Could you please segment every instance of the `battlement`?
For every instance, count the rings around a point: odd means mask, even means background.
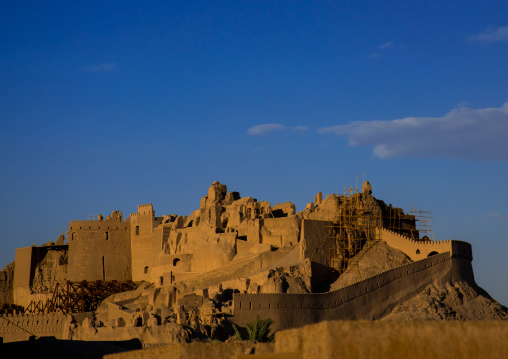
[[[122,223],[125,221],[122,221],[114,219],[105,219],[103,220],[73,220],[69,223],[82,223],[80,224],[86,223],[94,225],[102,224],[107,223]]]
[[[146,204],[138,205],[138,214],[141,214],[154,213],[153,206],[150,202],[149,204]]]
[[[97,217],[97,219],[81,220],[73,220],[69,223],[69,227],[71,230],[92,229],[127,229],[130,220],[123,221],[123,216],[121,211],[113,211],[110,215],[105,218],[100,213]]]
[[[8,327],[12,325],[25,326],[57,325],[62,323],[66,316],[65,314],[55,312],[53,313],[24,314],[19,313],[17,314],[8,314],[0,316],[0,327]]]
[[[400,250],[410,257],[413,260],[419,260],[427,257],[430,255],[438,253],[450,252],[452,257],[462,257],[472,260],[472,250],[471,245],[467,242],[456,240],[446,240],[442,241],[428,240],[417,241],[400,234],[384,228],[378,228],[378,237],[392,247]]]
[[[95,220],[74,220],[69,223],[69,230],[126,230],[129,226],[129,222],[121,222],[113,220],[105,220],[101,221]]]
[[[138,210],[139,208],[148,207],[153,208],[153,205],[150,203],[146,204],[144,204],[138,205]]]
[[[16,341],[21,341],[28,340],[31,335],[34,335],[39,337],[52,336],[61,339],[64,326],[67,322],[67,318],[65,314],[59,313],[40,313],[38,314],[9,314],[0,316],[0,337],[2,337],[5,343]]]

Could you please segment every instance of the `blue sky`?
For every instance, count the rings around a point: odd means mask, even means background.
[[[508,154],[508,4],[504,1],[341,1],[309,1],[133,2],[17,2],[4,3],[0,15],[0,202],[0,246],[0,267],[14,260],[15,248],[54,240],[72,219],[86,219],[91,215],[121,210],[126,218],[141,203],[153,203],[157,214],[190,214],[215,179],[244,195],[275,203],[293,201],[299,211],[320,191],[326,194],[340,191],[365,176],[372,184],[374,196],[407,210],[414,206],[434,212],[433,228],[436,239],[463,239],[473,244],[475,275],[478,283],[503,304],[508,304],[508,261],[504,258],[508,248],[507,168]]]

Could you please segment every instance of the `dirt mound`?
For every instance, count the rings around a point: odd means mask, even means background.
[[[390,269],[413,262],[410,258],[402,252],[389,246],[384,241],[374,242],[371,246],[366,246],[355,258],[346,271],[334,282],[330,286],[330,291],[336,290]]]
[[[482,289],[478,287],[474,288],[469,284],[465,282],[457,282],[452,284],[448,283],[437,285],[428,286],[423,292],[395,308],[391,313],[383,318],[383,320],[504,320],[508,319],[508,308],[503,306],[493,299]]]

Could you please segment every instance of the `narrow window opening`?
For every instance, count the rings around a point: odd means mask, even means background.
[[[416,254],[420,254],[420,250],[418,248],[416,251]]]
[[[105,233],[105,240],[109,240],[109,233],[107,230]]]
[[[137,225],[135,231],[136,235],[139,235],[139,225]]]
[[[103,255],[102,258],[102,265],[103,277],[103,281],[105,281],[105,259]]]
[[[148,274],[148,270],[149,268],[150,267],[146,266],[144,268],[144,274]]]

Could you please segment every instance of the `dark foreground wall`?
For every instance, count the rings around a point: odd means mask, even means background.
[[[419,293],[429,284],[437,282],[443,282],[466,281],[475,286],[471,260],[463,258],[451,258],[450,251],[384,272],[335,291],[322,294],[234,294],[234,321],[242,326],[251,321],[258,315],[262,318],[270,318],[274,321],[273,330],[293,328],[326,320],[344,320],[377,319],[389,313],[393,308]]]
[[[22,358],[53,359],[67,359],[71,358],[78,359],[101,359],[106,355],[128,351],[142,348],[141,342],[137,339],[117,341],[88,341],[66,340],[60,340],[52,338],[42,338],[40,339],[3,344],[0,345],[1,358]]]
[[[381,359],[385,358],[424,359],[432,358],[491,359],[503,359],[508,357],[508,321],[330,321],[289,330],[277,332],[275,336],[275,355],[287,358],[311,359],[315,358],[326,359]]]

